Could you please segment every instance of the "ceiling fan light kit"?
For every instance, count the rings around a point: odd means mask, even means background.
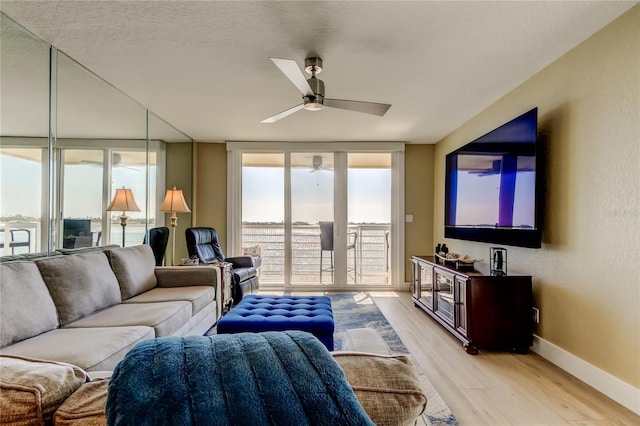
[[[312,76],[308,80],[302,72],[295,61],[290,59],[270,58],[274,63],[285,75],[302,93],[303,103],[290,108],[264,120],[260,123],[273,123],[294,113],[302,109],[310,111],[321,111],[325,106],[381,116],[385,114],[391,105],[387,104],[325,98],[325,87],[324,82],[316,77],[323,69],[323,62],[321,58],[317,57],[310,57],[305,59],[305,71]]]

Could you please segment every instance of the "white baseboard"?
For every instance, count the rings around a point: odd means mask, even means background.
[[[579,358],[567,351],[554,344],[534,335],[534,342],[532,351],[536,353],[607,396],[640,416],[640,390],[597,367]]]

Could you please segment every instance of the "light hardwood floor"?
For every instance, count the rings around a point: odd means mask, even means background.
[[[532,352],[526,355],[498,352],[481,351],[479,355],[468,355],[463,349],[461,343],[418,308],[414,307],[410,294],[405,292],[369,292],[373,299],[439,393],[462,425],[522,425],[640,425],[640,417]]]

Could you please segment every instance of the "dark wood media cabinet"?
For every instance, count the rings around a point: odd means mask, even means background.
[[[434,256],[412,256],[412,281],[414,305],[423,310],[462,342],[467,354],[477,354],[480,348],[514,351],[525,354],[533,344],[532,291],[532,276],[491,276],[486,265],[476,265],[468,270],[458,270],[452,265],[435,263]]]

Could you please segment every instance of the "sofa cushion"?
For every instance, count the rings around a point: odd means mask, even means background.
[[[103,252],[66,256],[60,256],[35,261],[46,284],[57,308],[60,324],[64,325],[101,309],[117,304],[121,302],[120,290],[115,276],[104,253]]]
[[[79,328],[129,326],[139,325],[153,327],[155,333],[155,337],[161,337],[170,336],[184,325],[188,323],[191,317],[191,303],[184,301],[174,301],[170,302],[166,302],[130,304],[122,304],[116,305],[66,325],[65,328]]]
[[[0,323],[0,348],[13,343],[57,328],[58,324],[58,319],[54,303],[35,263],[31,262],[11,262],[0,265],[0,312],[2,316]]]
[[[53,418],[55,426],[102,426],[106,425],[105,411],[109,381],[108,378],[94,380],[85,383],[60,405],[54,414]]]
[[[137,326],[133,327],[78,328],[64,329],[56,329],[0,349],[0,355],[13,355],[24,356],[70,363],[88,371],[112,370],[130,349],[137,343],[154,337],[154,331],[151,327]]]
[[[27,358],[2,356],[0,360],[0,425],[44,425],[50,423],[54,412],[58,406],[84,383],[90,379],[82,369],[69,364]]]
[[[406,356],[392,356],[358,353],[337,352],[332,355],[344,372],[346,377],[369,416],[378,425],[415,425],[417,419],[426,408],[427,399],[420,385],[419,380],[411,363]]]
[[[144,244],[142,245],[127,247],[123,247],[105,251],[108,257],[115,275],[119,283],[122,299],[125,300],[156,287],[157,283],[154,271],[155,267],[155,258],[152,250],[149,245]]]
[[[146,292],[126,300],[122,303],[149,303],[175,301],[186,301],[191,303],[192,307],[192,315],[198,313],[203,308],[212,302],[215,298],[214,288],[207,286],[192,286],[188,287],[162,288],[157,287]]]

